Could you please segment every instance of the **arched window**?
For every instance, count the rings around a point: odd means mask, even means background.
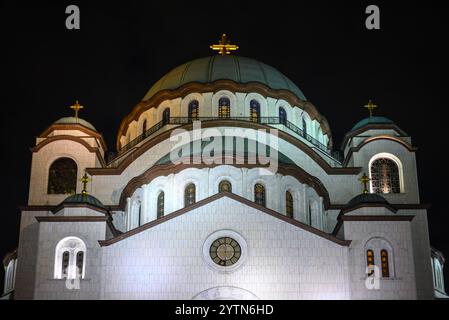
[[[251,100],[250,105],[250,121],[255,122],[260,122],[260,106],[259,102],[255,100]]]
[[[287,114],[284,108],[280,107],[279,110],[279,122],[284,125],[288,124],[287,123]]]
[[[374,258],[374,254],[373,250],[368,250],[366,251],[367,267],[370,268],[367,276],[372,276],[374,273],[374,269],[373,269],[369,267],[374,267],[375,263]]]
[[[232,192],[232,186],[230,182],[226,180],[224,180],[219,183],[219,192]]]
[[[72,159],[68,158],[61,158],[53,162],[49,170],[48,187],[48,194],[76,194],[77,176],[77,164]]]
[[[304,134],[307,134],[307,124],[305,119],[303,117],[302,120],[302,129]]]
[[[392,193],[400,193],[400,181],[399,170],[398,166],[395,161],[387,158],[379,158],[372,162],[371,167],[371,180],[372,192],[375,193],[387,194]]]
[[[145,119],[142,126],[142,134],[145,134],[147,130],[147,120]]]
[[[138,226],[141,226],[142,222],[142,206],[140,202],[138,205]]]
[[[171,109],[167,108],[163,111],[162,120],[162,121],[164,125],[169,123],[170,121],[170,110]]]
[[[288,191],[286,191],[286,213],[287,217],[292,218],[293,218],[294,207],[293,204],[293,199],[292,194]]]
[[[219,107],[218,112],[219,118],[230,118],[230,101],[228,98],[224,97],[219,99]]]
[[[195,203],[196,201],[196,188],[194,184],[192,183],[187,186],[186,186],[185,190],[184,199],[185,207],[189,206]]]
[[[382,277],[384,278],[388,278],[390,277],[389,268],[389,262],[388,251],[384,249],[382,250],[381,251],[381,261]]]
[[[79,251],[76,256],[76,272],[77,278],[81,278],[82,276],[83,269],[84,263],[84,253],[83,251]]]
[[[266,201],[265,188],[262,184],[258,183],[254,186],[254,202],[265,207],[266,205]]]
[[[163,191],[161,191],[158,196],[157,201],[157,217],[158,219],[164,216],[164,207],[165,195]]]
[[[63,278],[67,278],[68,277],[69,267],[69,263],[70,255],[69,251],[65,251],[63,254],[62,259],[62,276]]]
[[[55,261],[54,278],[59,279],[67,278],[69,279],[84,278],[86,261],[86,246],[84,242],[80,239],[76,237],[68,237],[63,239],[57,244],[55,252]]]
[[[193,100],[189,103],[188,110],[188,116],[189,122],[200,119],[199,118],[199,103],[197,100]]]

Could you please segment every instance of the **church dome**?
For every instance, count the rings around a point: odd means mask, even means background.
[[[179,66],[169,72],[153,85],[143,99],[145,101],[149,99],[159,91],[176,89],[185,84],[194,82],[203,83],[211,83],[217,80],[231,80],[242,84],[254,82],[262,83],[272,89],[279,90],[288,90],[302,100],[307,100],[301,90],[290,80],[284,75],[276,69],[263,63],[250,58],[235,56],[223,56],[218,55],[196,59]]]
[[[373,116],[364,119],[360,121],[353,127],[351,131],[355,131],[355,130],[359,129],[368,125],[385,124],[393,124],[395,123],[391,120],[385,117],[379,116]]]
[[[370,193],[365,194],[365,193],[357,196],[350,200],[346,207],[347,209],[356,207],[356,206],[364,204],[372,204],[389,205],[388,201],[384,198],[378,194]]]
[[[106,209],[105,208],[105,207],[101,202],[101,201],[96,198],[95,197],[88,194],[74,194],[65,199],[62,203],[62,205],[73,205],[86,204],[94,206],[98,208]]]
[[[85,120],[80,118],[72,117],[65,117],[56,121],[54,124],[79,124],[92,130],[96,132],[97,132],[96,128],[91,124]]]

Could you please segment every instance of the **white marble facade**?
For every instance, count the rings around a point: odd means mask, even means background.
[[[439,297],[445,297],[442,273],[444,257],[431,255],[425,206],[420,203],[415,152],[411,139],[394,123],[373,123],[369,118],[363,126],[349,132],[343,145],[344,159],[337,159],[328,152],[331,148],[331,132],[326,132],[323,117],[306,112],[307,100],[297,105],[286,96],[278,97],[271,93],[218,89],[214,91],[189,92],[163,99],[149,109],[136,107],[132,121],[128,121],[118,136],[118,146],[123,147],[163,120],[163,111],[169,108],[171,118],[188,117],[189,104],[194,100],[198,103],[201,123],[208,123],[217,137],[224,135],[227,129],[235,130],[237,125],[218,119],[218,105],[221,98],[229,98],[231,118],[250,117],[250,104],[256,99],[261,117],[278,117],[282,107],[289,122],[307,133],[313,140],[296,132],[286,123],[257,124],[241,121],[241,128],[255,134],[259,128],[280,130],[269,135],[279,137],[274,151],[280,155],[277,172],[266,175],[259,165],[227,163],[176,166],[165,160],[178,142],[174,129],[189,126],[169,123],[148,135],[109,163],[104,161],[105,149],[101,134],[76,121],[54,124],[37,139],[33,154],[28,205],[22,208],[19,245],[16,253],[8,258],[5,293],[16,299],[434,299],[436,289]],[[80,194],[84,185],[79,181],[86,170],[91,180],[86,191],[103,205],[99,206],[92,202],[64,203],[68,195],[48,194],[49,172],[54,160],[70,157],[76,164],[76,192]],[[349,207],[349,202],[363,191],[359,179],[365,173],[374,180],[373,163],[379,159],[391,159],[398,169],[398,192],[379,195],[389,202],[379,203],[359,202]],[[234,239],[239,245],[226,253],[239,254],[238,262],[228,267],[213,262],[211,243],[225,237]],[[367,251],[372,251],[380,285],[374,289],[367,284]],[[255,184],[265,187],[264,202],[256,204]],[[194,203],[186,206],[186,187],[195,185]],[[219,184],[224,181],[230,182],[232,193],[220,193]],[[317,142],[329,149],[320,151]]]

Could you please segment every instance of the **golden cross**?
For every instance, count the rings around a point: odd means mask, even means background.
[[[369,181],[371,181],[371,179],[364,173],[362,177],[358,180],[362,183],[363,183],[364,187],[363,194],[367,194],[369,193],[367,184],[368,186]]]
[[[368,104],[363,107],[367,108],[369,111],[370,117],[374,116],[373,115],[373,110],[377,108],[378,108],[378,106],[374,104],[373,104],[372,100],[369,100]]]
[[[221,39],[219,42],[219,44],[214,44],[210,46],[211,49],[219,52],[219,54],[223,56],[231,54],[231,51],[234,51],[239,49],[238,45],[230,44],[230,40],[229,42],[226,34],[223,34]]]
[[[75,118],[78,118],[78,114],[79,110],[83,109],[84,107],[80,105],[78,101],[75,101],[77,102],[73,105],[69,107],[75,111]]]
[[[91,182],[90,181],[89,176],[88,178],[87,173],[85,173],[81,180],[81,181],[83,184],[83,188],[82,193],[83,195],[87,195],[87,183]]]

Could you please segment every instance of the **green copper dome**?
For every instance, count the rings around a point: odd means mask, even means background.
[[[281,89],[290,91],[305,102],[306,98],[300,89],[295,84],[279,71],[272,67],[253,59],[231,55],[227,56],[216,55],[216,56],[207,57],[194,60],[177,67],[165,75],[155,84],[152,87],[145,96],[143,100],[148,100],[159,91],[178,88],[185,84],[193,82],[206,83],[210,83],[219,80],[230,80],[241,83],[259,82],[273,89]]]
[[[90,129],[94,131],[97,131],[95,127],[87,121],[80,118],[72,117],[65,117],[56,121],[55,124],[79,124]]]
[[[73,204],[71,205],[86,204],[91,205],[100,208],[105,209],[105,206],[96,198],[90,195],[86,194],[74,194],[76,195],[72,195],[65,199],[62,203],[64,205],[68,205]]]
[[[364,119],[360,121],[353,127],[351,131],[353,131],[361,128],[368,125],[375,124],[393,124],[395,123],[391,120],[385,117],[379,116],[373,116]]]
[[[389,205],[388,201],[380,195],[372,193],[367,193],[369,194],[361,194],[355,197],[347,204],[346,208],[352,208],[358,205],[365,204],[374,204]]]

